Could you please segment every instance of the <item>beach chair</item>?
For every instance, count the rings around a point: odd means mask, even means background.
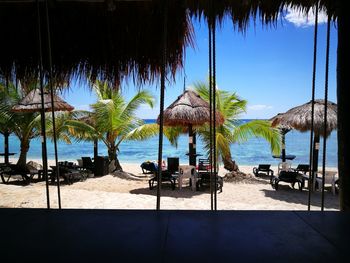
[[[209,159],[204,159],[200,158],[198,161],[197,172],[208,172],[210,169],[210,163]]]
[[[198,179],[196,183],[196,187],[198,190],[202,189],[207,186],[210,186],[210,163],[209,159],[199,159],[199,161],[197,171]],[[213,178],[213,180],[214,182],[216,177],[216,189],[220,191],[218,192],[222,192],[223,186],[223,179],[220,175],[219,177],[216,173],[215,178]]]
[[[295,171],[289,170],[287,171],[281,171],[277,177],[276,176],[272,176],[270,182],[272,187],[277,191],[279,182],[285,182],[290,183],[293,189],[294,189],[295,182],[296,184],[297,182],[300,191],[302,191],[303,181],[299,173]]]
[[[297,164],[299,165],[295,168],[292,168],[292,170],[293,170],[300,173],[304,174],[304,175],[309,172],[309,164]]]
[[[273,176],[274,174],[273,170],[269,168],[272,166],[269,164],[259,164],[258,167],[254,167],[253,170],[253,174],[257,177],[261,175],[262,174],[266,174],[268,176]]]
[[[91,158],[92,157],[81,157],[82,161],[83,166],[82,164],[82,166],[84,170],[88,170],[89,171],[94,172],[95,168],[95,166]]]
[[[177,175],[179,172],[179,157],[168,157],[167,160],[167,171],[174,175]]]
[[[85,181],[87,178],[87,174],[81,171],[74,168],[70,168],[67,166],[63,165],[59,165],[59,176],[63,178],[65,183],[70,185],[74,183],[75,182],[81,181]],[[51,166],[52,170],[50,174],[51,181],[53,184],[56,180],[56,166]]]
[[[145,161],[147,162],[143,162],[140,166],[142,170],[143,174],[152,174],[154,173],[153,168],[154,170],[153,166],[153,163],[150,161]]]
[[[17,176],[18,175],[22,177],[24,183],[29,184],[31,180],[32,176],[29,170],[30,169],[25,168],[25,169],[20,168],[15,164],[7,164],[6,166],[2,166],[0,171],[0,175],[3,183],[5,184],[9,183],[11,177]],[[5,177],[7,177],[7,180],[5,180]]]
[[[172,190],[175,190],[176,181],[177,177],[173,175],[171,171],[167,170],[163,170],[165,171],[161,171],[161,183],[166,182],[170,182]],[[152,171],[154,175],[154,177],[149,180],[149,189],[152,190],[157,182],[158,182],[158,165],[152,162],[150,168]]]

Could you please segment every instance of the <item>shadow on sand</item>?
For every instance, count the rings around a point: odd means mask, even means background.
[[[187,186],[183,186],[181,190],[179,188],[175,188],[175,190],[172,190],[170,185],[166,184],[162,184],[161,192],[161,196],[177,198],[191,198],[194,196],[196,196],[204,194],[210,194],[210,189],[208,188],[204,188],[206,189],[196,191],[192,191],[191,187]],[[147,188],[142,188],[134,189],[129,192],[132,194],[136,194],[149,195],[156,196],[157,194],[157,189],[155,186],[151,191],[148,186]]]
[[[308,204],[308,197],[309,193],[308,190],[299,191],[298,188],[294,189],[289,185],[281,184],[277,191],[271,188],[271,190],[263,189],[263,191],[266,197],[285,202],[298,204],[305,205],[306,209]],[[339,195],[333,195],[330,189],[325,188],[324,197],[324,209],[334,209],[339,210]],[[318,207],[321,211],[321,201],[322,195],[321,191],[315,191],[311,193],[311,206]]]

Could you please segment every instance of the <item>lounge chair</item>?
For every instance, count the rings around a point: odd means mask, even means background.
[[[161,182],[170,182],[171,184],[172,190],[175,190],[176,181],[177,177],[173,175],[173,173],[172,172],[168,170],[163,170],[165,171],[161,171]],[[154,177],[149,180],[149,186],[150,190],[152,190],[157,182],[158,182],[158,165],[152,162],[150,168],[154,175]]]
[[[198,179],[196,185],[197,190],[202,189],[206,186],[210,186],[211,181],[210,178],[210,164],[209,159],[199,159],[199,162],[197,171]],[[219,189],[219,192],[222,192],[223,184],[223,179],[220,175],[219,177],[216,173],[216,185],[218,191]],[[213,182],[215,179],[215,178],[213,178]]]
[[[177,175],[179,171],[179,158],[177,157],[168,157],[167,160],[167,171],[168,171],[174,175]]]
[[[309,164],[297,164],[299,165],[296,168],[292,168],[294,171],[299,172],[305,175],[305,174],[309,172]]]
[[[275,190],[278,190],[278,186],[279,182],[285,182],[290,183],[293,189],[294,189],[295,182],[296,184],[297,182],[300,191],[302,191],[303,181],[303,180],[298,172],[289,170],[290,171],[281,171],[278,176],[279,177],[273,176],[272,175],[270,182],[272,186]]]
[[[269,164],[259,164],[258,167],[254,167],[253,170],[253,174],[257,177],[261,175],[262,174],[266,174],[268,176],[273,176],[274,174],[273,170],[269,168],[272,166]]]
[[[68,166],[60,165],[59,166],[59,174],[64,180],[64,182],[70,185],[78,181],[84,181],[87,179],[87,175],[81,171],[74,168],[69,168]],[[51,182],[54,183],[56,179],[56,168],[55,166],[51,166],[52,170],[50,174]]]
[[[154,173],[153,168],[154,170],[153,166],[153,163],[150,161],[145,161],[147,162],[143,162],[140,166],[142,170],[143,174],[152,174]]]
[[[23,181],[27,184],[29,184],[33,175],[29,170],[28,168],[22,169],[17,166],[18,165],[12,164],[7,164],[6,166],[2,166],[1,168],[0,175],[3,183],[8,183],[11,177],[18,175],[22,177]],[[7,176],[7,180],[5,180],[5,175]]]
[[[82,168],[85,170],[87,170],[93,172],[95,171],[95,167],[94,163],[91,158],[92,157],[81,157],[83,166]]]

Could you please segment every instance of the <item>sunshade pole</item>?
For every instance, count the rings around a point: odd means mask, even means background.
[[[213,159],[213,155],[212,146],[213,148],[212,139],[213,124],[212,103],[212,45],[211,16],[211,12],[208,17],[208,23],[209,43],[209,103],[210,119],[210,123],[209,138],[210,138],[209,142],[210,146],[209,153],[210,173],[210,183],[211,203],[211,210],[214,210],[214,206],[213,189],[212,185],[213,185],[212,181],[213,165],[212,167]]]
[[[329,59],[330,39],[330,27],[331,19],[330,15],[328,15],[327,28],[327,34],[326,51],[326,55],[325,76],[325,93],[324,98],[325,102],[324,109],[324,128],[323,145],[323,149],[322,170],[322,194],[321,211],[324,211],[324,194],[325,176],[326,156],[327,135],[327,113],[328,107],[327,109],[328,103],[328,89],[329,69]]]
[[[317,57],[317,47],[318,25],[318,3],[316,3],[315,12],[315,19],[314,36],[314,40],[313,61],[313,67],[312,88],[311,110],[311,120],[310,139],[310,143],[309,164],[309,177],[308,186],[309,190],[308,195],[308,211],[310,211],[311,203],[311,193],[313,189],[314,174],[313,167],[313,151],[314,123],[314,112],[315,90],[316,73]]]
[[[48,6],[48,1],[46,0],[45,3],[46,20],[47,34],[48,55],[49,67],[49,76],[48,80],[50,89],[51,101],[52,124],[53,134],[54,149],[55,157],[55,162],[56,170],[55,168],[57,185],[58,205],[59,209],[61,209],[61,205],[60,184],[59,176],[58,155],[57,145],[56,130],[55,116],[54,107],[54,92],[52,82],[52,52],[51,48],[50,31],[49,15]]]
[[[41,24],[40,9],[39,0],[36,0],[37,8],[37,21],[38,33],[39,55],[39,74],[40,82],[41,104],[41,112],[40,110],[41,118],[41,138],[42,148],[43,170],[43,175],[45,179],[46,183],[47,208],[50,209],[49,185],[48,178],[47,156],[46,133],[45,121],[44,98],[43,75],[43,60],[42,47]]]
[[[167,48],[166,46],[167,44],[167,11],[168,13],[167,6],[167,0],[165,0],[163,5],[164,11],[163,9],[164,14],[163,21],[163,48],[162,53],[161,72],[161,76],[160,99],[160,103],[159,126],[159,136],[158,159],[158,169],[157,174],[158,172],[157,181],[157,200],[156,209],[160,211],[160,206],[161,184],[162,162],[163,137],[164,113],[164,102],[165,80],[165,68]]]
[[[215,25],[216,25],[215,17],[213,15],[212,24],[212,35],[213,49],[212,53],[213,59],[213,81],[212,85],[213,91],[213,103],[212,101],[213,109],[213,155],[214,163],[213,161],[214,171],[214,210],[217,210],[217,162],[216,141],[216,37],[215,33],[216,29]],[[214,4],[215,2],[213,0],[213,10],[214,8]]]
[[[4,136],[4,162],[5,164],[9,164],[9,132],[6,127],[3,134]],[[8,75],[7,73],[5,83],[7,95],[9,92],[9,82]]]

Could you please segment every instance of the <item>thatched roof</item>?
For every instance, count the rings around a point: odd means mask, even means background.
[[[132,76],[134,80],[143,81],[151,80],[159,74],[161,68],[163,29],[163,12],[161,0],[144,1],[108,0],[51,0],[49,4],[50,25],[54,75],[65,80],[73,74],[81,76],[101,77],[115,83],[125,76]],[[4,37],[0,43],[0,74],[13,76],[15,73],[20,80],[29,75],[38,75],[38,40],[36,0],[0,0],[0,31]],[[177,69],[182,66],[183,52],[184,47],[192,43],[192,26],[189,17],[207,17],[209,13],[209,0],[168,0],[167,56],[166,60],[167,70],[174,75]],[[225,15],[230,16],[237,29],[245,30],[251,17],[259,17],[263,23],[272,23],[276,21],[281,11],[290,4],[307,12],[317,1],[311,0],[215,0],[214,14],[217,20],[221,20]],[[44,1],[40,0],[41,21],[44,52],[44,70],[48,71],[47,49]],[[326,8],[329,14],[336,18],[335,8],[339,0],[320,0],[320,8]]]
[[[294,128],[288,123],[286,123],[280,120],[283,116],[284,113],[278,113],[278,114],[268,120],[272,123],[270,124],[274,124],[278,123],[277,128],[279,128],[281,132],[285,134]]]
[[[17,112],[37,112],[41,110],[41,94],[40,89],[35,89],[30,92],[16,105],[12,107],[12,111]],[[75,108],[64,101],[59,97],[56,95],[54,95],[54,110],[57,111],[71,111]],[[46,92],[44,94],[44,105],[45,111],[51,111],[51,97],[50,93]]]
[[[295,129],[303,132],[310,131],[311,127],[311,120],[312,116],[311,111],[312,107],[311,101],[304,104],[293,108],[289,110],[274,120],[272,124],[273,126],[284,125],[289,125]],[[328,101],[327,108],[327,127],[326,134],[324,134],[324,112],[325,100],[315,100],[314,109],[314,131],[316,135],[325,136],[327,137],[333,130],[337,129],[337,106],[335,103]]]
[[[117,84],[124,76],[130,76],[141,82],[154,79],[160,73],[162,56],[163,22],[163,9],[160,1],[115,1],[115,9],[110,9],[104,1],[49,1],[50,23],[53,68],[54,74],[58,79],[66,79],[73,74],[81,76],[89,76],[93,79],[97,77]],[[5,37],[0,43],[0,72],[4,75],[14,71],[19,79],[38,74],[38,49],[37,11],[35,1],[22,1],[17,4],[0,0],[0,32]],[[183,50],[185,46],[192,43],[192,30],[188,15],[184,6],[178,4],[174,1],[169,1],[167,39],[167,55],[166,59],[167,71],[174,76],[177,69],[182,66]],[[48,73],[47,44],[44,3],[41,2],[41,21],[44,52],[44,70]]]
[[[209,103],[204,100],[195,92],[190,90],[186,90],[183,94],[178,97],[175,101],[164,110],[164,125],[169,126],[175,126],[202,125],[206,123],[210,122],[210,108]],[[216,123],[218,124],[223,123],[224,119],[217,111],[216,113]],[[159,115],[157,121],[159,124]]]

